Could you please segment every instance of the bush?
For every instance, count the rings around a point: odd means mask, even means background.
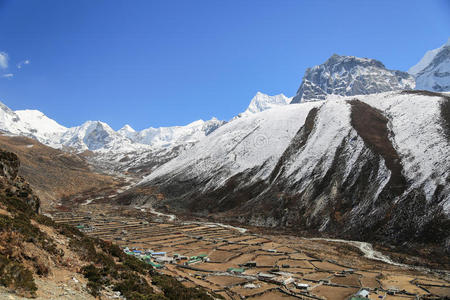
[[[104,252],[120,259],[121,261],[126,259],[127,255],[124,253],[120,247],[110,242],[104,241],[100,239],[97,239],[96,241],[97,243]]]
[[[35,283],[31,272],[27,269],[21,263],[10,260],[6,257],[0,254],[0,284],[14,289],[20,294],[34,296],[37,289],[37,287]]]
[[[56,227],[56,223],[50,218],[46,216],[38,214],[34,216],[34,219],[39,223],[46,226],[52,227]]]
[[[154,294],[153,290],[144,278],[128,273],[126,273],[125,278],[116,284],[113,289],[116,291],[120,291],[122,295],[124,295],[127,299],[134,300],[142,300],[153,299],[148,297]]]
[[[78,238],[74,237],[70,239],[69,245],[70,249],[77,253],[81,256],[81,258],[87,261],[94,261],[97,255],[94,244],[90,238],[86,237]]]
[[[134,271],[140,273],[144,275],[148,274],[151,269],[152,269],[151,265],[148,264],[140,260],[135,257],[131,256],[126,256],[124,260],[124,266],[128,267],[131,271]]]
[[[104,269],[97,268],[93,265],[92,264],[82,268],[81,273],[88,279],[88,283],[87,286],[91,294],[96,297],[100,294],[100,290],[101,290],[103,286],[108,285],[110,282],[108,278],[108,272]]]

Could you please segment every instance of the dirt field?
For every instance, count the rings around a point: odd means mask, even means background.
[[[360,289],[356,288],[350,288],[338,287],[323,285],[321,285],[311,290],[311,293],[316,296],[321,297],[323,297],[327,299],[340,300],[345,300],[352,295],[356,293]]]

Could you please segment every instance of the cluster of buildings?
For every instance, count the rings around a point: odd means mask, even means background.
[[[126,246],[123,250],[125,254],[133,256],[151,265],[155,268],[159,269],[163,268],[165,264],[172,263],[178,263],[184,260],[184,265],[190,265],[201,262],[205,262],[210,261],[206,254],[201,254],[194,256],[189,257],[176,254],[171,255],[173,256],[168,256],[166,252],[156,252],[152,250],[141,250],[134,248],[131,249]]]

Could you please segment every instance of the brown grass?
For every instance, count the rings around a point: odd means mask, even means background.
[[[84,157],[77,155],[64,152],[44,145],[34,140],[24,137],[0,136],[0,148],[16,153],[20,160],[21,164],[19,171],[19,175],[23,176],[30,184],[34,191],[40,198],[44,208],[54,200],[89,191],[95,192],[97,190],[114,184],[114,179],[109,176],[96,173],[91,170]]]

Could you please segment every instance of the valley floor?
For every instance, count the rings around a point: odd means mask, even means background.
[[[364,289],[370,292],[369,299],[440,299],[450,296],[449,273],[410,268],[367,258],[356,245],[333,241],[310,239],[287,235],[265,233],[213,223],[180,221],[172,216],[157,213],[149,209],[126,208],[104,204],[92,204],[77,206],[76,211],[52,211],[54,221],[77,226],[89,235],[113,242],[121,246],[144,251],[150,249],[154,252],[166,252],[165,257],[182,256],[187,258],[164,264],[161,272],[175,277],[187,286],[201,286],[223,296],[226,299],[322,299],[344,300]],[[194,257],[206,257],[198,261]]]

